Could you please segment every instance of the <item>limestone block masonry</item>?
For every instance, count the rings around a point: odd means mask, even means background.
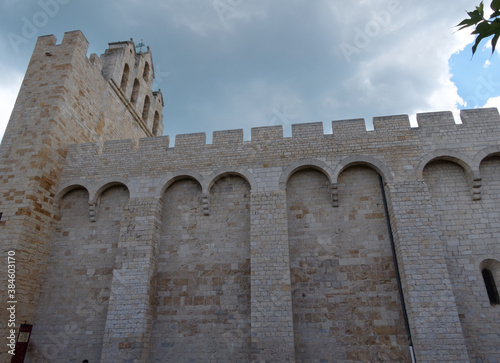
[[[500,115],[496,109],[463,110],[458,125],[451,112],[417,114],[418,127],[411,128],[407,115],[375,117],[373,131],[366,131],[363,119],[332,121],[333,134],[324,134],[322,123],[292,125],[292,137],[284,137],[281,126],[252,128],[250,140],[245,141],[242,130],[217,131],[208,145],[204,133],[177,135],[174,148],[163,134],[162,94],[151,91],[154,69],[150,50],[138,54],[132,41],[112,43],[102,56],[87,55],[88,43],[80,31],[67,32],[59,45],[53,36],[39,37],[0,149],[0,233],[4,282],[0,287],[2,302],[0,325],[2,336],[9,336],[7,254],[16,254],[15,329],[25,322],[33,325],[26,362],[209,362],[500,362],[500,300],[496,286],[500,279]],[[1,361],[11,361],[5,341],[0,347]]]

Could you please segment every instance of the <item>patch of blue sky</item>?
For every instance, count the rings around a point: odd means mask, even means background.
[[[500,97],[500,54],[497,49],[492,55],[490,39],[483,41],[472,58],[472,43],[468,45],[461,51],[452,55],[449,60],[450,73],[452,74],[451,81],[456,85],[459,95],[464,101],[464,105],[457,105],[459,109],[484,107],[491,98]]]

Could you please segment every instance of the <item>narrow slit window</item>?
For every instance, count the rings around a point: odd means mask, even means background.
[[[497,288],[495,282],[493,274],[489,269],[482,269],[482,274],[485,284],[488,296],[491,304],[494,305],[500,304],[500,299]]]
[[[157,134],[158,130],[159,122],[159,114],[156,110],[154,117],[153,130],[152,129],[153,135],[158,136]]]

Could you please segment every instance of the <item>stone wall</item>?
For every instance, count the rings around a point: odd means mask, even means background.
[[[295,173],[288,181],[287,192],[288,219],[296,360],[301,362],[310,361],[328,361],[334,358],[339,361],[409,361],[408,340],[406,334],[394,263],[384,211],[384,205],[377,173],[368,167],[353,166],[342,173],[339,179],[341,205],[337,208],[331,208],[331,188],[325,175],[317,171],[306,170]]]
[[[164,196],[163,222],[158,257],[155,297],[155,315],[153,327],[151,361],[159,362],[202,361],[246,361],[250,357],[250,227],[249,208],[250,188],[245,179],[226,175],[212,186],[210,195],[211,211],[210,216],[204,216],[201,200],[201,188],[197,182],[187,179],[175,182],[167,190]]]
[[[76,189],[65,195],[61,201],[61,218],[56,227],[50,250],[47,267],[33,328],[33,337],[30,343],[36,361],[64,361],[68,356],[68,349],[75,356],[84,356],[93,361],[100,360],[113,269],[117,253],[118,239],[123,209],[128,199],[128,190],[122,186],[108,188],[101,196],[97,210],[98,220],[95,224],[90,222],[88,210],[88,192],[84,189]]]
[[[443,233],[443,228],[462,235],[450,219],[443,218],[443,207],[449,199],[445,190],[436,190],[429,173],[438,161],[453,164],[462,174],[450,174],[449,179],[461,183],[459,199],[450,202],[457,212],[468,202],[470,213],[484,203],[489,207],[473,225],[494,236],[496,207],[485,181],[495,179],[495,168],[487,167],[499,153],[500,117],[495,109],[462,111],[462,124],[455,124],[450,113],[418,114],[419,128],[411,128],[407,116],[376,117],[374,132],[359,129],[360,120],[333,121],[333,135],[323,135],[321,124],[292,125],[292,137],[285,139],[279,126],[252,129],[251,141],[244,141],[242,130],[215,132],[212,144],[206,144],[203,133],[176,136],[176,147],[170,147],[168,137],[71,146],[59,188],[63,194],[75,185],[83,185],[90,191],[89,200],[94,200],[105,183],[118,182],[127,185],[134,200],[157,200],[163,203],[157,247],[152,242],[147,265],[153,272],[151,283],[147,274],[121,269],[120,273],[142,285],[152,302],[141,300],[145,309],[143,333],[151,336],[151,344],[128,342],[115,345],[117,352],[134,351],[143,361],[181,358],[222,360],[219,350],[229,357],[235,350],[255,361],[322,361],[410,360],[409,335],[418,361],[467,361],[482,357],[495,357],[495,333],[474,339],[472,332],[482,328],[473,317],[496,309],[485,298],[484,284],[469,282],[479,280],[483,257],[471,264],[462,259],[450,265],[449,236]],[[204,278],[200,275],[220,273],[212,261],[218,256],[225,256],[218,248],[221,238],[234,232],[229,224],[236,212],[230,199],[218,199],[214,191],[227,177],[247,183],[249,214],[247,236],[251,255],[236,254],[241,262],[225,257],[235,268],[249,259],[250,272],[250,323],[241,311],[226,321],[226,309],[218,319],[213,313],[226,303],[207,297],[220,282],[224,287],[227,281]],[[464,294],[473,302],[481,295],[482,302],[464,317]],[[145,229],[147,233],[156,233],[143,223],[132,213],[130,230]],[[136,256],[145,248],[130,242],[127,249],[128,256]],[[478,247],[489,261],[499,261],[494,250]],[[226,279],[238,273],[224,263]],[[230,334],[237,349],[231,350],[224,337]],[[396,261],[393,255],[388,220],[392,231]],[[123,238],[133,241],[133,234],[124,230]],[[231,198],[231,188],[221,187],[226,197]],[[215,344],[212,331],[223,331]],[[239,323],[250,329],[249,339],[245,329],[235,328]],[[132,301],[124,295],[117,294],[114,299]],[[210,247],[204,251],[202,241],[209,241]],[[398,290],[398,274],[401,282],[402,297]],[[410,331],[405,328],[405,311]],[[387,198],[387,219],[383,195]],[[181,253],[174,261],[171,253]],[[459,284],[468,287],[457,292]]]
[[[464,169],[453,162],[440,160],[429,164],[424,170],[425,179],[431,190],[433,204],[438,220],[438,224],[447,253],[447,263],[467,346],[471,361],[500,361],[500,354],[495,343],[498,339],[499,323],[497,318],[498,308],[490,304],[481,271],[487,261],[498,256],[500,237],[498,220],[500,187],[498,177],[500,170],[500,160],[497,156],[484,159],[480,166],[481,175],[483,179],[482,198],[476,202],[471,201]]]

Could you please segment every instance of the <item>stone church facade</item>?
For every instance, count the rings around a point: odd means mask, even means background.
[[[357,362],[380,361],[405,362],[500,362],[500,299],[495,285],[500,279],[500,116],[496,109],[462,110],[460,124],[456,124],[451,111],[417,114],[418,127],[411,128],[407,115],[374,117],[374,131],[366,131],[363,119],[332,122],[333,134],[324,134],[322,123],[292,124],[292,137],[283,137],[282,126],[252,128],[250,141],[244,141],[242,130],[215,131],[210,145],[204,133],[177,135],[173,148],[163,134],[162,93],[151,91],[154,73],[151,51],[137,52],[133,41],[112,43],[102,56],[87,56],[88,42],[80,31],[67,32],[59,45],[54,36],[39,37],[0,149],[0,229],[4,271],[7,276],[7,256],[15,255],[15,326],[25,323],[33,326],[25,362],[211,362]],[[0,324],[4,337],[9,335],[8,287],[6,282],[0,288],[4,302]],[[0,352],[11,361],[5,343]]]

